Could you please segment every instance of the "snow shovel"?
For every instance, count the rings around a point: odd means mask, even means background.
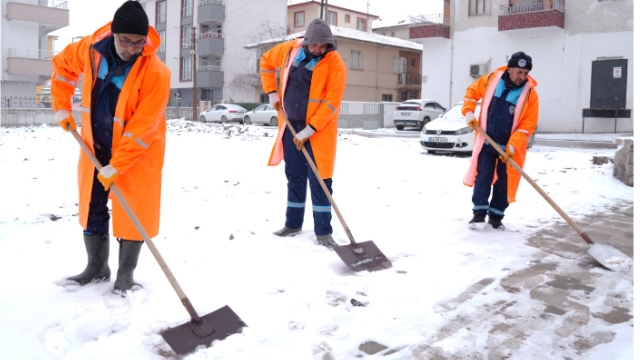
[[[509,158],[508,161],[511,166],[517,170],[564,219],[582,238],[590,247],[585,251],[604,267],[614,271],[626,271],[631,267],[633,260],[629,257],[614,247],[609,244],[597,244],[553,201],[524,171],[513,159]],[[474,125],[470,125],[485,138],[500,155],[505,156],[505,152],[489,137],[483,129]]]
[[[327,187],[316,166],[305,147],[303,146],[302,151],[309,165],[313,171],[337,215],[349,239],[350,244],[341,246],[337,245],[333,247],[337,254],[350,269],[357,272],[365,270],[370,271],[375,271],[387,269],[392,267],[392,263],[387,258],[372,241],[368,241],[356,243],[339,209]],[[283,111],[279,111],[293,135],[295,137],[297,133],[294,129],[289,120]]]
[[[193,352],[200,346],[209,347],[214,340],[222,340],[230,335],[241,332],[243,327],[247,326],[233,311],[229,306],[225,306],[204,316],[200,317],[183,291],[156,247],[137,217],[115,184],[111,184],[111,190],[118,200],[141,235],[179,297],[183,305],[191,317],[191,321],[173,328],[169,328],[161,333],[162,336],[169,345],[180,357]],[[74,130],[69,130],[99,172],[102,166],[78,133]]]

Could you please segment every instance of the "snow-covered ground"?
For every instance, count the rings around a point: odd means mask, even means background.
[[[572,314],[556,315],[557,320],[531,326],[524,340],[499,357],[496,344],[509,342],[497,329],[504,315],[481,315],[482,304],[511,304],[514,296],[500,283],[538,259],[541,250],[527,245],[527,236],[563,220],[523,178],[516,203],[507,208],[506,231],[469,230],[466,223],[471,217],[471,188],[461,185],[468,163],[467,157],[426,155],[416,139],[340,136],[333,195],[356,241],[372,240],[393,263],[392,269],[370,273],[350,271],[333,251],[315,244],[309,200],[302,235],[282,239],[270,234],[284,225],[286,186],[283,166],[266,167],[276,129],[255,126],[226,128],[171,119],[168,127],[160,235],[153,240],[183,289],[201,316],[228,304],[249,327],[188,357],[194,359],[426,359],[427,347],[456,358],[571,359],[632,359],[633,350],[633,319],[615,325],[595,319],[553,340]],[[0,359],[172,359],[172,351],[158,333],[189,321],[189,316],[148,249],[143,249],[135,277],[145,288],[122,297],[111,293],[117,267],[117,246],[112,238],[110,265],[113,275],[112,282],[65,288],[64,279],[83,270],[86,260],[81,229],[77,221],[76,169],[79,147],[73,138],[58,127],[1,128],[0,149],[0,268],[3,286],[0,296]],[[593,155],[613,157],[615,150],[566,149],[536,146],[530,150],[524,170],[574,219],[601,212],[621,201],[633,202],[633,190],[612,177],[612,164],[591,165]],[[540,315],[541,301],[523,297],[510,315],[528,322]],[[612,333],[616,336],[582,352],[570,346],[581,338]],[[633,303],[633,276],[620,278],[614,289]],[[349,242],[339,221],[334,215],[334,237],[341,245]],[[588,273],[603,282],[616,274],[595,266]],[[390,349],[367,356],[364,344],[383,344]],[[446,328],[455,319],[465,319],[458,328]],[[367,306],[353,307],[351,299]],[[603,310],[600,302],[591,311]],[[472,290],[480,283],[482,292]]]

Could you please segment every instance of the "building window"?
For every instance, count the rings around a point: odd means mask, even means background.
[[[190,48],[191,46],[191,30],[190,26],[182,26],[181,36],[181,40],[182,48]]]
[[[415,58],[412,58],[411,61],[411,66],[414,67],[415,67]]]
[[[298,12],[294,14],[294,27],[303,27],[305,24],[305,13],[303,12]]]
[[[409,95],[409,99],[416,99],[417,97],[417,91],[415,90],[410,90]]]
[[[263,49],[258,47],[257,49],[256,47],[256,72],[259,73],[260,73],[260,64],[261,58],[263,54]]]
[[[400,91],[400,101],[403,102],[407,100],[407,91]]]
[[[337,26],[337,12],[335,12],[327,11],[327,22],[330,26],[331,25]]]
[[[202,88],[201,91],[200,101],[212,101],[213,99],[213,95],[214,89],[210,88]]]
[[[393,72],[395,73],[402,74],[406,73],[406,69],[407,59],[403,57],[394,56],[393,59]]]
[[[165,23],[166,21],[166,1],[162,1],[157,3],[157,7],[156,11],[157,11],[156,19],[156,23]]]
[[[346,23],[350,23],[350,14],[345,14],[344,18],[344,22]]]
[[[357,30],[364,31],[366,31],[366,19],[360,18],[358,18],[357,21]]]
[[[357,51],[353,50],[351,52],[351,68],[360,69],[361,67],[361,51]]]
[[[392,37],[396,36],[395,35],[395,33],[393,30],[390,35]]]
[[[490,14],[490,0],[469,0],[469,16],[482,15],[486,14]]]
[[[181,17],[188,17],[192,16],[192,0],[182,0],[182,5],[181,10],[182,8],[181,15],[182,13]]]
[[[382,101],[385,102],[390,102],[394,101],[392,99],[392,94],[382,94]]]
[[[260,103],[269,103],[269,95],[265,93],[262,93],[260,96]]]
[[[192,78],[192,57],[190,56],[186,56],[181,58],[181,75],[180,80],[182,81],[191,80]]]
[[[158,51],[160,52],[164,52],[166,51],[165,38],[165,31],[163,30],[158,31],[158,32],[160,39],[160,46]]]

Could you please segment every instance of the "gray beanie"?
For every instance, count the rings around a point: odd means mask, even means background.
[[[323,20],[319,18],[316,18],[309,24],[305,33],[303,42],[302,43],[303,46],[314,44],[326,43],[329,44],[328,49],[336,48],[336,44],[330,28],[328,24]]]

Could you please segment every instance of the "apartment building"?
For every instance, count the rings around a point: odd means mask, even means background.
[[[251,69],[256,65],[251,62],[251,52],[244,48],[245,44],[261,40],[266,28],[282,35],[286,30],[286,0],[263,1],[215,0],[140,0],[149,18],[150,24],[156,28],[163,41],[158,55],[171,70],[171,95],[170,106],[193,106],[195,88],[196,102],[253,102],[256,96],[254,86],[243,86],[247,78],[253,78],[254,73]]]
[[[537,80],[540,105],[538,132],[633,132],[633,2],[620,0],[444,0],[444,23],[413,24],[410,28],[410,38],[423,44],[423,93],[442,93],[443,104],[451,105],[462,100],[467,86],[480,76],[506,64],[510,55],[522,50],[533,57],[532,76]]]
[[[379,19],[379,16],[352,10],[330,4],[324,6],[323,8],[321,3],[314,0],[309,1],[296,4],[292,4],[287,7],[287,34],[296,32],[305,31],[310,21],[316,18],[323,18],[330,25],[351,29],[367,32],[371,32],[373,21]]]
[[[1,46],[2,52],[1,95],[5,98],[15,98],[20,97],[35,98],[37,87],[45,85],[50,78],[52,73],[53,42],[56,38],[48,34],[69,25],[69,12],[66,1],[48,0],[2,0]]]

